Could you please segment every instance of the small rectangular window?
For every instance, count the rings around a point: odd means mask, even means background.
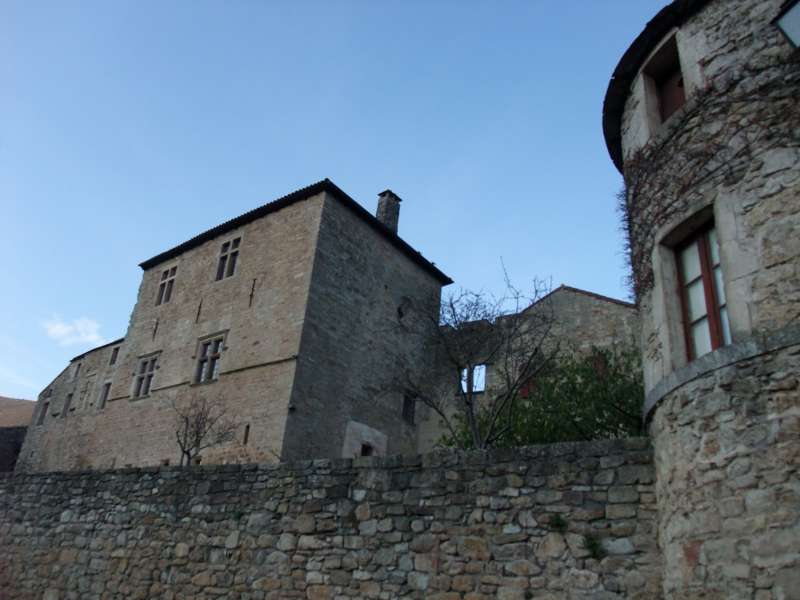
[[[678,249],[678,272],[681,291],[681,303],[683,308],[687,354],[690,361],[731,342],[731,337],[726,298],[724,290],[718,243],[715,229],[711,226],[689,240]]]
[[[68,413],[73,407],[72,408],[73,393],[68,393],[64,404],[63,413],[63,418],[66,418]]]
[[[81,362],[77,363],[73,370],[72,379],[77,379],[80,373],[81,367]]]
[[[163,271],[162,273],[157,296],[156,306],[166,303],[170,301],[177,269],[176,265]]]
[[[485,392],[486,374],[486,364],[479,364],[471,367],[462,369],[461,376],[461,391],[467,394],[471,375],[472,391],[476,393]]]
[[[152,384],[157,366],[157,361],[158,357],[148,357],[140,360],[138,368],[135,377],[133,398],[148,396],[152,388]]]
[[[677,43],[675,35],[657,50],[644,69],[644,73],[652,79],[655,96],[652,100],[657,103],[661,122],[665,121],[685,104],[686,99],[683,75],[681,69]]]
[[[408,424],[413,425],[415,421],[416,398],[409,394],[405,394],[403,400],[403,411],[402,409],[403,418]]]
[[[204,383],[218,380],[219,374],[219,365],[222,351],[224,350],[224,336],[219,336],[200,342],[197,365],[195,375],[195,383]]]
[[[98,405],[100,410],[104,409],[107,401],[111,386],[111,382],[106,382],[102,387]]]
[[[220,254],[216,276],[216,280],[220,280],[231,276],[235,274],[238,258],[239,249],[241,238],[236,238],[231,241],[222,244]]]
[[[112,350],[109,362],[109,366],[111,366],[115,365],[118,357],[119,351],[119,347],[116,347],[112,349]]]
[[[38,416],[37,425],[42,425],[49,410],[50,402],[48,401],[43,402],[43,403]]]

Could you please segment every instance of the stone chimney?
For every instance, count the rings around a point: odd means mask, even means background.
[[[397,233],[398,227],[401,198],[391,191],[387,189],[379,194],[379,198],[376,213],[376,218],[395,234]]]

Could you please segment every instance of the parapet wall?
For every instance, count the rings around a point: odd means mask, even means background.
[[[0,478],[0,599],[41,599],[230,598],[256,600],[284,598],[434,598],[440,600],[618,598],[659,599],[661,560],[656,546],[653,453],[646,439],[563,444],[490,452],[441,452],[423,456],[312,461],[280,465],[221,466],[21,475]]]

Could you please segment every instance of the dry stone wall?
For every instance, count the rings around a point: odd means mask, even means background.
[[[306,461],[294,464],[147,469],[7,476],[0,481],[0,597],[18,600],[180,598],[261,600],[279,598],[434,598],[439,600],[660,598],[660,562],[655,539],[655,505],[652,453],[647,440],[635,439],[472,453],[442,452],[423,456]]]

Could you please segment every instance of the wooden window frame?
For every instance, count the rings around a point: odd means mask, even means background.
[[[156,302],[156,306],[168,303],[171,298],[177,271],[177,266],[172,266],[171,268],[165,269],[162,273],[159,285]]]
[[[225,242],[221,245],[220,254],[218,261],[215,280],[219,281],[235,275],[238,262],[238,257],[241,246],[241,236],[237,237]]]
[[[710,223],[695,232],[674,249],[677,271],[678,291],[682,314],[684,340],[687,358],[690,363],[697,358],[694,354],[694,345],[692,337],[692,327],[695,323],[704,318],[708,319],[711,347],[712,352],[725,345],[722,331],[721,310],[714,282],[714,266],[712,262],[709,238],[710,232],[715,229],[714,223]],[[699,280],[702,280],[706,314],[693,322],[689,319],[688,296],[688,286]],[[681,253],[697,242],[700,267],[700,276],[686,282],[680,258]]]

